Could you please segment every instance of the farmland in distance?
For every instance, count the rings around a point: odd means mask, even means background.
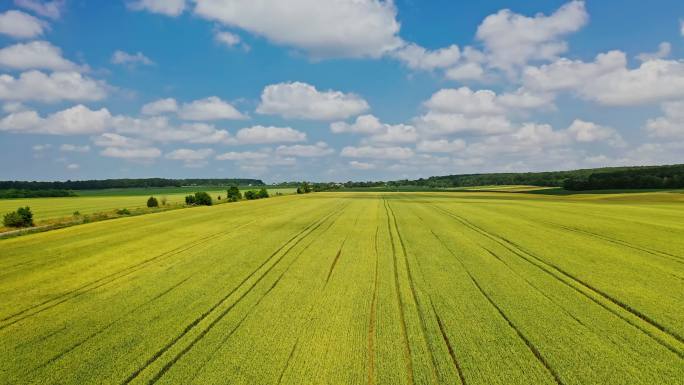
[[[504,192],[364,193],[341,192],[300,195],[166,212],[88,224],[0,241],[0,384],[465,384],[597,384],[681,384],[684,371],[684,194],[676,192],[561,196]]]

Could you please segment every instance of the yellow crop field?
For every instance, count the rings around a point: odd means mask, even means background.
[[[684,193],[611,194],[564,196],[498,192],[419,192],[415,193],[341,192],[299,195],[122,218],[0,240],[0,384],[400,384],[529,385],[683,384],[684,364]]]

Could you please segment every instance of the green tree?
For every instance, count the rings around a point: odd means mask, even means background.
[[[189,195],[185,197],[185,201],[186,205],[194,205],[196,204],[196,200],[194,195]]]
[[[269,194],[267,190],[263,188],[257,193],[258,200],[259,199],[268,198],[269,196]]]
[[[34,226],[33,218],[33,214],[29,207],[21,207],[15,212],[11,212],[4,215],[3,222],[4,226],[9,227],[29,227]]]
[[[244,198],[248,200],[251,200],[258,199],[257,194],[257,193],[251,190],[244,192]]]
[[[227,198],[229,202],[235,202],[241,199],[242,199],[242,195],[237,186],[231,186],[227,191]]]
[[[202,205],[211,206],[213,202],[209,194],[205,192],[196,192],[194,197],[195,199],[195,204],[200,205]]]
[[[159,205],[158,200],[154,197],[150,197],[147,201],[147,207],[150,208],[158,207]]]

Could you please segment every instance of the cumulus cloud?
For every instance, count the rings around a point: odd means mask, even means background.
[[[454,153],[462,151],[466,148],[466,142],[461,139],[457,139],[450,141],[446,139],[440,139],[436,140],[425,140],[418,143],[416,148],[419,152],[440,153]]]
[[[541,14],[530,17],[514,13],[510,10],[505,9],[485,18],[478,28],[476,36],[485,46],[489,64],[493,67],[508,71],[534,60],[552,60],[567,50],[567,43],[561,39],[568,34],[577,31],[587,23],[589,17],[583,1],[571,1],[548,16]]]
[[[396,10],[393,1],[373,0],[340,1],[334,0],[293,0],[285,2],[277,0],[237,0],[228,2],[220,0],[196,0],[195,14],[203,18],[234,28],[238,28],[263,37],[276,44],[295,48],[317,58],[338,57],[378,57],[401,46],[402,42],[398,36],[400,25],[396,18]]]
[[[60,151],[67,152],[85,153],[90,151],[90,146],[88,145],[80,145],[68,144],[64,144],[60,146]]]
[[[288,146],[284,145],[278,146],[276,150],[276,154],[283,156],[300,157],[322,157],[330,155],[336,152],[331,148],[324,142],[318,142],[313,145],[290,145]]]
[[[69,170],[76,170],[80,169],[80,165],[79,164],[72,163],[70,164],[69,164],[65,167]]]
[[[306,141],[306,134],[289,127],[275,127],[271,126],[267,127],[263,126],[255,126],[241,129],[236,133],[236,140],[241,144],[258,144],[271,143],[294,142],[299,142]]]
[[[224,45],[229,47],[233,47],[241,43],[241,37],[233,33],[226,31],[217,31],[214,35],[215,40],[220,43]]]
[[[350,124],[345,122],[335,122],[330,125],[330,128],[333,133],[347,133],[370,134],[379,134],[383,132],[384,126],[377,117],[369,114],[363,115],[357,117],[354,123]]]
[[[159,116],[139,118],[122,115],[117,115],[111,119],[111,127],[119,133],[134,135],[148,141],[165,142],[183,142],[192,143],[215,144],[219,143],[228,144],[234,144],[235,140],[228,131],[216,128],[213,124],[203,123],[198,122],[194,123],[185,123],[178,125],[172,124],[166,116]]]
[[[604,141],[614,146],[624,146],[624,141],[617,131],[610,127],[599,125],[595,123],[577,119],[575,119],[567,130],[571,137],[578,142],[595,142]]]
[[[114,64],[133,66],[140,65],[145,65],[150,66],[155,64],[151,59],[146,56],[141,52],[137,52],[132,54],[120,50],[116,50],[113,54],[110,61]]]
[[[166,154],[165,158],[173,160],[179,160],[183,161],[186,167],[202,167],[208,164],[208,159],[214,154],[214,150],[210,149],[197,149],[199,150],[180,148],[182,149],[177,149]]]
[[[292,118],[314,120],[328,120],[343,119],[363,113],[369,109],[368,103],[360,97],[354,94],[331,90],[325,91],[319,91],[314,86],[300,82],[293,82],[269,85],[262,91],[261,102],[257,109],[259,114],[279,115],[286,118]]]
[[[445,135],[457,133],[469,133],[479,135],[488,135],[505,133],[511,131],[513,126],[508,118],[502,115],[482,116],[469,116],[458,113],[444,113],[430,111],[414,119],[414,123],[418,129],[428,136],[441,135]]]
[[[391,53],[391,56],[405,63],[407,67],[412,69],[427,70],[431,70],[450,67],[455,65],[460,60],[460,51],[459,46],[455,45],[431,51],[413,43],[409,43]]]
[[[648,120],[646,123],[645,128],[647,132],[651,137],[662,138],[684,138],[684,101],[678,101],[674,102],[669,102],[662,105],[664,116]]]
[[[402,159],[407,159],[414,156],[414,151],[406,147],[386,147],[364,146],[357,147],[351,146],[347,146],[342,149],[341,156],[345,157],[356,158],[383,159],[391,159],[395,160]]]
[[[167,113],[174,112],[178,111],[178,104],[176,100],[172,98],[164,98],[166,99],[161,99],[145,104],[141,109],[141,113],[145,115],[159,115]]]
[[[147,161],[152,160],[161,156],[161,151],[157,148],[151,147],[133,148],[113,147],[109,147],[102,150],[100,154],[107,157],[120,158],[122,159]]]
[[[104,133],[98,136],[92,138],[93,142],[96,146],[103,147],[112,147],[135,148],[144,147],[146,144],[146,142],[118,134],[114,133]]]
[[[355,169],[362,170],[369,170],[374,169],[377,167],[372,163],[356,161],[355,160],[353,161],[348,162],[349,166]]]
[[[585,100],[595,101],[603,105],[618,106],[627,106],[650,103],[684,97],[684,62],[679,60],[652,59],[644,62],[634,69],[628,69],[626,55],[619,51],[612,51],[597,56],[594,62],[573,61],[566,59],[560,59],[556,62],[538,67],[527,67],[524,72],[524,87],[531,90],[552,91],[572,91]]]
[[[186,120],[204,121],[215,120],[232,120],[245,119],[248,117],[244,115],[229,103],[215,96],[211,96],[204,99],[196,100],[192,102],[183,104],[179,111],[179,118]]]
[[[20,11],[14,10],[9,10],[3,13],[0,13],[0,33],[8,35],[14,38],[34,38],[43,34],[48,27],[47,23],[30,15]]]
[[[414,126],[402,124],[392,125],[383,123],[376,117],[372,115],[363,115],[356,118],[355,123],[335,122],[330,125],[330,128],[333,133],[352,133],[370,135],[363,140],[368,143],[411,143],[416,141],[418,137],[418,132]]]
[[[483,78],[484,74],[484,69],[480,63],[472,62],[467,62],[450,68],[446,71],[445,75],[448,79],[460,81],[475,80],[479,80]]]
[[[182,14],[186,7],[186,0],[138,0],[134,1],[131,1],[127,3],[128,8],[133,10],[140,11],[144,10],[153,13],[163,14],[164,15],[174,17]]]
[[[0,99],[19,101],[36,101],[50,103],[62,101],[96,101],[104,99],[107,95],[110,88],[105,82],[92,79],[77,72],[54,72],[49,75],[39,71],[34,70],[22,73],[17,78],[6,74],[0,75]]]
[[[55,135],[67,135],[90,134],[103,132],[107,128],[111,115],[107,109],[92,110],[82,105],[79,105],[54,113],[44,118],[35,111],[23,111],[9,114],[0,120],[0,131],[7,131],[17,133],[50,134]]]
[[[227,152],[216,156],[217,160],[242,161],[259,160],[265,160],[270,158],[271,154],[267,152],[258,152],[252,151],[236,152]]]
[[[57,71],[82,71],[86,67],[79,66],[63,57],[61,49],[46,41],[35,41],[26,43],[19,43],[0,49],[0,67],[22,70],[27,69],[47,69]]]
[[[671,51],[671,43],[667,42],[660,43],[656,52],[648,53],[642,53],[637,55],[637,59],[643,62],[646,61],[658,59],[662,59],[666,58],[670,55]]]
[[[56,20],[60,18],[65,5],[66,0],[41,1],[39,0],[14,0],[15,5],[22,8],[29,10],[41,16]]]

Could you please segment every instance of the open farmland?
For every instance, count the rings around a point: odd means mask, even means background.
[[[180,204],[184,203],[184,197],[197,191],[207,191],[215,201],[218,195],[225,199],[227,188],[209,187],[194,187],[192,188],[138,188],[76,191],[79,196],[73,197],[3,199],[0,199],[0,215],[15,210],[19,207],[30,206],[35,215],[35,220],[40,221],[71,216],[76,210],[81,214],[89,214],[126,208],[133,209],[146,207],[147,197],[152,196],[159,198],[166,197],[170,205]],[[279,192],[283,194],[292,194],[296,190],[292,188],[270,188],[266,187],[271,194],[275,194]],[[240,188],[243,192],[250,189],[257,190],[262,187]]]
[[[684,193],[660,193],[559,196],[496,192],[444,193],[321,193],[166,212],[88,224],[0,241],[0,384],[469,384],[577,384],[682,384],[684,366]]]

